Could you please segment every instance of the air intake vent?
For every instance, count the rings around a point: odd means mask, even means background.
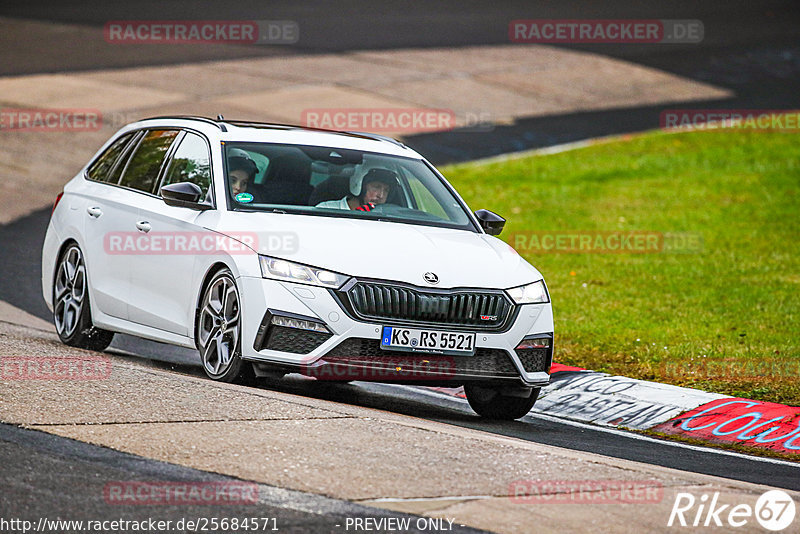
[[[502,291],[460,290],[433,290],[376,282],[359,281],[346,290],[341,299],[359,320],[390,321],[396,324],[411,324],[426,327],[436,326],[451,327],[481,331],[500,331],[507,326],[514,311],[514,305]]]

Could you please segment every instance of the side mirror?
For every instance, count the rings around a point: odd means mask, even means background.
[[[498,215],[488,210],[481,209],[474,212],[475,215],[479,221],[481,227],[487,234],[495,236],[500,234],[504,227],[506,220]]]
[[[196,184],[189,182],[180,182],[163,186],[160,191],[162,198],[167,205],[178,207],[184,207],[201,210],[213,209],[211,205],[199,202],[203,191]]]

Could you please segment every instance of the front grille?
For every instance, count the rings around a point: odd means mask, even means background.
[[[510,358],[509,354],[502,349],[477,348],[473,356],[447,356],[422,353],[413,353],[383,350],[380,346],[380,340],[360,338],[349,338],[335,347],[324,356],[320,361],[332,364],[355,365],[377,368],[392,368],[397,366],[399,362],[409,362],[405,365],[412,365],[416,362],[425,362],[425,366],[443,373],[446,368],[452,375],[466,376],[519,377],[519,373]]]
[[[514,311],[514,305],[503,292],[483,290],[438,290],[383,283],[359,281],[343,293],[341,300],[356,317],[363,320],[382,321],[388,320],[397,323],[417,324],[423,326],[434,326],[438,325],[459,328],[467,328],[477,331],[498,331],[507,326]]]
[[[299,354],[308,354],[318,347],[324,342],[332,336],[329,334],[275,325],[270,325],[268,331],[267,335],[262,347],[256,350],[266,349]]]
[[[525,371],[529,373],[538,372],[549,372],[551,364],[551,349],[547,348],[529,348],[527,349],[516,349],[515,351],[520,360]]]

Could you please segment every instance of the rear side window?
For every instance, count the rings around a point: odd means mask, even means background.
[[[111,181],[112,173],[115,164],[134,134],[128,133],[116,141],[108,148],[100,156],[90,167],[87,173],[89,179],[103,182],[107,182]]]
[[[182,182],[190,182],[199,186],[202,191],[201,200],[205,198],[211,182],[210,157],[208,145],[201,136],[191,133],[187,133],[174,153],[165,179],[161,186]]]
[[[127,165],[119,185],[144,192],[153,193],[159,172],[167,153],[179,130],[153,130],[146,133]]]

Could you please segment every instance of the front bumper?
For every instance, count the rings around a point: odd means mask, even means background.
[[[349,316],[327,289],[260,278],[243,277],[239,280],[242,296],[242,357],[246,360],[263,363],[287,372],[298,372],[324,380],[357,380],[429,385],[457,385],[469,382],[517,384],[536,387],[548,385],[553,346],[552,340],[553,322],[550,303],[519,306],[510,325],[503,332],[477,332],[475,355],[457,356],[389,351],[380,348],[381,331],[384,325],[393,326],[392,321],[370,322],[356,320]],[[270,325],[272,314],[303,318],[323,323],[331,334],[327,334]],[[533,337],[550,337],[549,348],[520,351],[514,350],[522,339]],[[426,327],[435,330],[452,330],[440,324]]]

